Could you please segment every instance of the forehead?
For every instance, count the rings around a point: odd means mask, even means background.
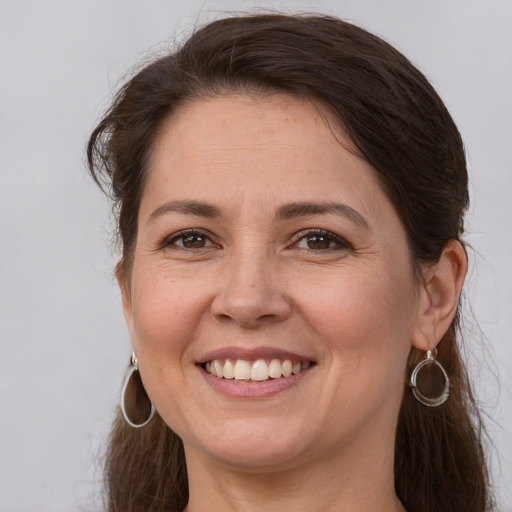
[[[260,152],[277,151],[283,146],[294,147],[297,151],[299,142],[303,151],[314,152],[319,142],[326,146],[334,145],[341,146],[355,153],[352,144],[336,125],[333,116],[321,105],[308,99],[280,93],[264,96],[253,94],[233,94],[190,101],[181,106],[163,124],[156,137],[153,156],[162,145],[178,150],[183,142],[194,144],[198,150],[221,150],[228,151],[242,147]]]
[[[335,125],[334,121],[321,106],[305,99],[282,94],[269,96],[230,95],[193,101],[183,106],[162,124],[150,156],[149,174],[144,195],[158,196],[161,200],[180,199],[180,197],[161,197],[165,195],[193,194],[196,199],[210,199],[216,195],[220,201],[234,198],[232,194],[263,197],[280,201],[296,200],[326,200],[339,200],[339,195],[351,196],[352,201],[364,204],[364,209],[373,209],[376,194],[382,194],[375,172],[369,164],[356,155],[349,140]]]

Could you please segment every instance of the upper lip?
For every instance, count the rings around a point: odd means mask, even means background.
[[[311,357],[274,347],[261,347],[247,348],[243,347],[229,346],[215,349],[203,355],[198,362],[199,365],[217,359],[238,359],[250,361],[261,359],[277,359],[284,360],[288,359],[301,362],[310,361],[314,361]]]

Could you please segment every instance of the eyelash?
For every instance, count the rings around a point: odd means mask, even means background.
[[[203,250],[205,247],[199,247],[194,248],[176,244],[177,241],[181,239],[183,241],[188,237],[192,237],[194,236],[203,238],[211,243],[206,246],[206,248],[214,247],[217,244],[214,244],[209,235],[200,230],[196,229],[186,229],[188,230],[181,231],[170,236],[165,238],[158,246],[163,249],[167,247],[173,245],[178,248],[183,250],[192,251]]]
[[[346,240],[335,234],[329,231],[321,229],[307,229],[296,233],[293,237],[293,242],[290,248],[297,248],[301,250],[311,251],[319,253],[341,250],[353,250],[353,247]],[[194,229],[188,229],[174,234],[164,239],[159,245],[160,248],[165,248],[172,245],[182,250],[193,251],[197,251],[216,246],[209,235],[200,230]],[[315,237],[326,238],[329,244],[332,242],[338,247],[314,248],[303,248],[295,247],[303,240]],[[209,245],[198,247],[186,247],[184,245],[178,245],[176,242],[180,240],[184,241],[188,237],[194,237],[203,238],[206,243],[210,242]]]
[[[353,250],[353,247],[346,240],[339,236],[329,231],[321,229],[310,229],[306,230],[303,230],[293,236],[294,242],[293,246],[296,246],[300,241],[317,236],[318,237],[327,238],[330,242],[334,242],[338,247],[328,247],[324,249],[304,248],[300,248],[308,251],[319,252],[328,252],[340,250]]]

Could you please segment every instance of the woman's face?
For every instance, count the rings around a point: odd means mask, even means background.
[[[152,151],[148,178],[141,201],[132,276],[123,291],[125,314],[145,387],[161,417],[183,439],[187,457],[255,469],[311,463],[318,458],[391,447],[403,390],[407,357],[418,328],[418,286],[414,278],[404,228],[369,164],[345,148],[351,145],[337,131],[334,136],[317,106],[283,94],[265,98],[235,95],[192,102],[166,122]]]

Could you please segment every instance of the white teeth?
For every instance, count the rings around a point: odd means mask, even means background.
[[[285,360],[282,365],[282,374],[284,377],[288,377],[292,375],[292,364],[290,360]]]
[[[237,360],[234,369],[234,376],[235,380],[249,380],[251,377],[251,367],[248,361],[242,360]]]
[[[264,360],[261,359],[254,362],[251,368],[251,374],[250,378],[254,381],[263,381],[269,379],[269,368]]]
[[[223,365],[220,360],[215,359],[206,363],[204,368],[209,373],[214,376],[219,378],[241,380],[250,380],[258,382],[284,377],[290,377],[310,368],[311,362],[309,361],[292,363],[292,361],[288,359],[283,360],[273,359],[268,363],[263,359],[259,359],[253,362],[239,359],[235,361],[228,359],[225,360]]]
[[[281,362],[277,359],[273,359],[270,363],[269,368],[269,376],[272,378],[280,378],[282,374],[282,366]]]
[[[224,368],[220,363],[218,360],[214,360],[212,364],[216,374],[216,376],[222,378],[224,375]]]
[[[232,362],[228,359],[226,359],[223,369],[223,378],[226,379],[233,379],[234,377],[234,366]]]

